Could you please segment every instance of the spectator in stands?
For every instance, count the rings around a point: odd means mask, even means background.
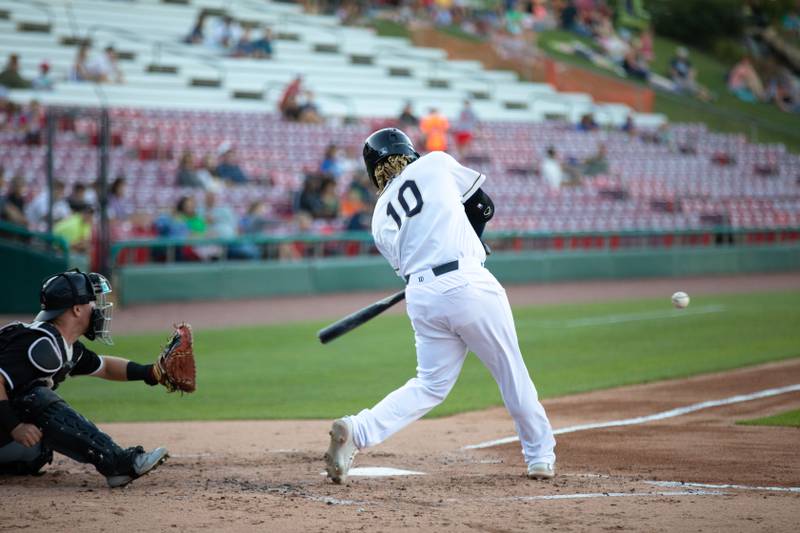
[[[341,159],[338,147],[334,144],[329,144],[325,151],[324,157],[320,165],[319,170],[320,172],[337,180],[341,177],[343,172]]]
[[[99,208],[100,185],[98,180],[94,180],[86,189],[85,194],[85,200],[87,204],[91,206],[97,211]]]
[[[185,44],[202,44],[204,41],[204,30],[205,22],[207,18],[207,14],[205,10],[201,10],[198,14],[194,24],[189,34],[184,39]]]
[[[67,196],[66,201],[71,211],[75,211],[82,206],[90,203],[87,201],[86,188],[85,184],[77,181],[72,187],[70,194]]]
[[[583,174],[586,176],[593,176],[607,173],[609,169],[609,163],[607,157],[607,149],[606,144],[601,142],[598,145],[596,153],[585,160],[583,166]]]
[[[349,188],[357,190],[360,195],[363,202],[370,204],[374,202],[375,197],[373,192],[374,188],[366,172],[363,170],[363,165],[360,169],[361,171],[355,174]]]
[[[299,195],[298,193],[295,211],[302,211],[307,213],[313,217],[322,210],[322,204],[320,195],[323,177],[316,173],[311,173],[306,175]]]
[[[30,145],[38,145],[42,144],[43,138],[43,133],[46,128],[46,114],[44,109],[38,100],[32,100],[27,108],[23,110],[20,116],[19,125],[23,135],[23,143]]]
[[[303,80],[302,75],[298,75],[286,86],[279,102],[279,111],[284,119],[292,121],[300,120],[301,110],[298,100],[303,87],[302,86]]]
[[[622,131],[632,136],[636,134],[636,129],[634,121],[632,115],[628,114],[624,122],[620,128]]]
[[[463,105],[455,124],[454,130],[455,146],[461,158],[467,155],[471,146],[475,132],[478,127],[479,122],[478,118],[473,109],[469,100],[464,100]]]
[[[47,219],[50,197],[49,191],[46,187],[38,193],[26,207],[25,214],[28,220],[29,227],[37,231],[47,231]],[[59,180],[54,180],[53,185],[53,196],[52,219],[54,224],[68,217],[71,213],[70,208],[65,198],[65,186],[63,182]]]
[[[635,38],[625,55],[623,61],[623,68],[627,76],[642,81],[647,81],[649,77],[650,73],[649,67],[641,51],[641,42]]]
[[[4,86],[9,89],[27,89],[31,88],[31,82],[22,77],[19,72],[19,58],[17,54],[10,54],[4,69],[0,73],[0,85]]]
[[[795,38],[800,38],[800,2],[796,2],[794,7],[785,13],[782,20],[782,25],[783,29]]]
[[[124,83],[124,78],[123,73],[119,67],[117,55],[113,46],[109,45],[105,49],[103,54],[97,56],[90,61],[87,66],[90,79],[99,83]]]
[[[215,172],[218,177],[222,180],[230,182],[234,184],[243,184],[250,181],[248,177],[239,166],[237,162],[235,150],[229,143],[226,142],[221,144],[218,150],[219,161]]]
[[[246,212],[241,218],[239,222],[239,231],[241,235],[255,235],[262,234],[273,222],[267,217],[267,207],[263,200],[254,200],[249,204]]]
[[[14,102],[3,97],[0,101],[0,132],[6,132],[19,133],[20,127],[21,107]],[[7,90],[4,86],[0,86],[0,92],[7,91]]]
[[[344,227],[346,231],[365,231],[370,229],[370,223],[371,219],[369,207],[363,200],[358,189],[351,187],[348,191],[340,205],[340,215],[344,222]]]
[[[24,227],[28,227],[28,222],[25,213],[27,190],[26,181],[21,177],[16,177],[11,180],[8,192],[3,196],[3,200],[0,204],[0,220]],[[2,190],[0,190],[0,195],[2,195]]]
[[[202,188],[203,184],[196,172],[192,152],[186,149],[181,156],[176,175],[176,185],[179,187],[191,187]]]
[[[205,198],[205,208],[204,217],[208,225],[208,229],[207,236],[229,239],[235,239],[238,235],[238,223],[237,218],[233,210],[230,206],[219,203],[216,194],[211,191],[207,191]],[[254,245],[250,243],[235,243],[227,246],[226,254],[229,259],[254,259],[259,257],[259,249]]]
[[[730,73],[728,81],[728,89],[741,100],[748,102],[753,102],[764,101],[765,97],[765,92],[763,84],[749,57],[745,56],[734,66]]]
[[[218,50],[226,52],[234,49],[236,43],[240,40],[242,33],[241,25],[228,15],[223,16],[225,17],[215,19],[211,32],[207,41],[210,46]]]
[[[271,58],[272,54],[271,30],[268,28],[262,30],[260,35],[253,37],[251,28],[244,29],[241,37],[237,43],[235,48],[234,55],[238,57],[247,57],[259,59],[266,59]]]
[[[107,215],[110,220],[120,222],[129,220],[135,210],[133,205],[127,197],[127,181],[124,177],[120,176],[115,179],[110,188],[107,201]]]
[[[800,84],[786,67],[780,67],[775,75],[770,81],[767,93],[768,99],[774,102],[778,108],[785,112],[800,113]]]
[[[314,96],[312,92],[307,90],[301,92],[297,100],[297,104],[299,109],[299,121],[305,123],[321,123],[323,120],[320,114],[319,109],[314,100]]]
[[[37,90],[42,91],[52,91],[54,87],[55,82],[50,73],[50,65],[46,62],[42,62],[39,66],[39,73],[32,81],[32,87]]]
[[[196,175],[202,184],[203,188],[207,190],[219,193],[225,188],[223,182],[215,175],[216,169],[212,154],[207,154],[203,160],[202,165],[196,169]]]
[[[70,259],[73,265],[84,271],[89,271],[94,215],[94,211],[92,207],[88,205],[83,205],[72,214],[55,224],[53,232],[56,235],[64,238],[69,246],[70,250]]]
[[[546,151],[546,156],[541,160],[539,172],[542,178],[549,187],[554,190],[559,190],[565,179],[564,171],[559,160],[555,149],[553,146],[549,146]]]
[[[565,30],[574,32],[582,35],[586,35],[585,30],[579,26],[578,11],[574,0],[567,0],[560,12],[560,26]]]
[[[336,181],[330,178],[324,178],[320,186],[320,209],[314,214],[316,218],[320,218],[328,220],[333,220],[338,218],[340,205],[338,196],[336,190]]]
[[[420,123],[420,130],[425,139],[425,148],[427,152],[436,151],[446,151],[448,142],[448,133],[450,126],[449,122],[446,117],[439,112],[437,108],[431,108],[429,114],[422,119]]]
[[[592,113],[585,113],[581,118],[577,128],[580,131],[587,132],[591,132],[596,130],[600,127],[595,120]]]
[[[670,61],[670,79],[673,84],[673,89],[675,92],[688,94],[705,101],[711,100],[712,96],[708,90],[696,81],[697,73],[689,57],[688,49],[682,46],[676,48],[675,56]]]
[[[75,61],[71,69],[70,76],[70,81],[97,81],[93,78],[89,68],[89,54],[90,46],[87,42],[83,42],[80,46],[76,55]]]
[[[403,108],[398,118],[398,127],[404,131],[410,128],[416,129],[419,125],[419,120],[413,112],[412,102],[408,101]]]
[[[358,147],[351,145],[344,150],[339,152],[339,168],[340,166],[342,176],[354,177],[358,172],[363,172],[364,168],[363,160],[358,151]]]
[[[175,216],[175,220],[188,231],[188,236],[198,238],[206,237],[208,230],[206,220],[198,212],[195,200],[192,196],[185,196],[180,198],[176,206]],[[184,249],[185,259],[195,259],[208,260],[219,258],[222,254],[222,248],[217,245],[199,245],[188,247]],[[178,234],[182,231],[178,229]]]
[[[654,37],[652,27],[648,26],[639,36],[639,50],[644,60],[649,64],[655,59],[654,49],[654,45],[653,41]]]

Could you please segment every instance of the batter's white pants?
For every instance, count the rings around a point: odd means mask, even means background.
[[[406,290],[407,310],[415,333],[417,356],[417,376],[390,394],[371,409],[366,409],[352,417],[355,444],[360,449],[376,445],[415,420],[419,419],[445,399],[457,380],[468,351],[472,350],[489,370],[499,387],[505,404],[514,421],[526,463],[555,462],[555,441],[550,424],[521,355],[510,306],[504,289],[489,271],[478,264],[463,265],[459,270],[436,277],[429,271],[412,275]]]

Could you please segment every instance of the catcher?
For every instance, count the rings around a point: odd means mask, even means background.
[[[67,376],[89,375],[115,381],[142,381],[150,385],[162,384],[169,390],[194,391],[195,375],[190,326],[183,324],[177,327],[173,338],[154,364],[143,365],[117,357],[97,355],[78,340],[80,336],[112,345],[110,330],[112,304],[105,299],[112,290],[106,278],[96,273],[83,273],[76,269],[51,277],[44,282],[40,295],[41,311],[30,324],[15,322],[0,328],[0,474],[37,475],[45,464],[52,462],[53,450],[80,462],[93,464],[111,487],[121,487],[153,470],[167,459],[169,453],[162,446],[148,452],[140,446],[123,448],[75,410],[54,391]]]

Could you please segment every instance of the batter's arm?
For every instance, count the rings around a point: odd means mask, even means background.
[[[465,212],[470,223],[478,236],[481,237],[487,223],[494,215],[495,210],[493,202],[489,196],[479,187],[464,203]]]

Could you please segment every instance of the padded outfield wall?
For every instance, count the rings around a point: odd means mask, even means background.
[[[382,257],[367,257],[322,259],[297,262],[223,262],[208,264],[165,264],[119,267],[114,277],[121,304],[137,304],[158,302],[227,299],[241,299],[365,290],[396,290],[404,286]],[[541,283],[571,280],[678,277],[718,274],[741,274],[800,270],[800,243],[747,246],[642,250],[519,252],[498,252],[489,257],[487,266],[502,283]]]

